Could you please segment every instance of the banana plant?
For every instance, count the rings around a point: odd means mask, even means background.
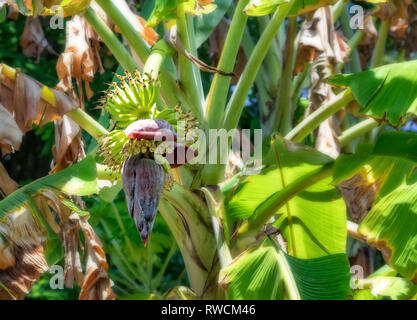
[[[37,101],[60,116],[68,117],[95,139],[86,158],[64,169],[19,188],[0,201],[0,219],[5,220],[12,212],[28,207],[48,238],[45,251],[48,264],[56,263],[51,246],[57,231],[47,213],[33,199],[49,191],[58,193],[60,203],[79,216],[99,214],[99,210],[111,210],[118,227],[101,217],[101,234],[112,241],[118,232],[132,259],[126,259],[117,242],[111,242],[108,260],[121,272],[111,274],[121,297],[140,297],[134,293],[147,291],[152,298],[211,299],[382,299],[410,299],[416,297],[417,266],[415,239],[417,220],[415,207],[416,189],[417,133],[399,131],[416,116],[416,84],[417,65],[414,60],[382,65],[387,37],[390,20],[382,21],[371,64],[354,73],[341,73],[362,66],[347,58],[358,56],[358,47],[365,34],[361,29],[344,44],[335,31],[334,24],[346,17],[348,1],[301,0],[175,1],[147,1],[132,21],[125,0],[97,0],[72,3],[57,1],[67,16],[82,17],[119,63],[119,71],[99,102],[110,123],[104,127],[80,107],[80,100],[25,77],[25,82],[38,85]],[[133,219],[144,246],[157,245],[162,218],[175,242],[156,276],[152,275],[152,259],[135,259],[135,251],[143,253],[143,247],[131,245],[131,237],[113,200],[122,189],[126,200],[125,215]],[[241,124],[247,101],[255,89],[262,138],[245,137],[255,153],[260,149],[262,161],[235,165],[232,137]],[[347,239],[377,248],[387,265],[352,286]],[[168,264],[178,246],[190,286],[173,283],[175,287],[162,294],[156,293]],[[199,49],[223,22],[228,26],[216,66],[202,60]],[[1,68],[1,89],[16,91],[23,76],[20,71],[4,64]],[[25,15],[51,15],[51,2],[35,1],[30,8],[18,1],[14,6]],[[400,11],[398,1],[365,1],[372,4],[373,13],[390,5]],[[74,197],[90,197],[91,208],[80,208]],[[235,66],[241,51],[247,61],[239,74]],[[325,43],[316,40],[323,38],[314,21],[327,30]],[[14,105],[2,97],[1,102],[13,116]],[[208,139],[218,132],[233,132],[228,136]],[[104,191],[100,186],[104,180],[113,187]],[[0,136],[1,144],[19,146]],[[13,296],[14,292],[3,284],[0,289]],[[316,35],[315,41],[308,42],[305,33]],[[301,93],[306,87],[310,90],[308,101]],[[256,31],[252,30],[251,20],[258,22]],[[359,210],[360,220],[351,218]],[[100,298],[114,298],[112,293]]]

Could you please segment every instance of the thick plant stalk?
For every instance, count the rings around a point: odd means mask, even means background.
[[[150,50],[143,39],[139,35],[130,23],[124,16],[120,11],[112,0],[96,0],[97,3],[117,26],[120,30],[123,35],[139,57],[143,63],[148,58]]]
[[[345,10],[347,6],[350,1],[348,0],[339,0],[332,8],[332,12],[334,21],[338,21],[336,20],[341,16],[343,11],[345,11]]]
[[[371,68],[375,68],[382,65],[383,55],[384,57],[386,43],[389,29],[389,20],[384,20],[386,21],[382,21],[380,27],[378,31],[378,37],[375,49],[374,50],[371,62]]]
[[[225,213],[224,202],[221,191],[218,189],[213,191],[207,188],[202,188],[203,193],[204,192],[208,206],[209,211],[211,215],[211,220],[217,247],[217,253],[219,258],[220,266],[222,269],[228,266],[232,260],[232,256],[228,245],[229,237],[229,229],[227,223],[227,218]]]
[[[310,133],[316,128],[325,120],[345,106],[345,105],[354,100],[353,96],[350,89],[346,89],[331,101],[324,105],[320,107],[301,122],[285,136],[285,139],[292,140],[296,142],[300,142]]]
[[[199,114],[204,114],[203,110],[204,98],[200,73],[200,70],[186,57],[182,54],[178,55],[178,60],[180,75],[180,79],[186,95],[189,99],[192,105],[198,110]],[[196,55],[195,48],[190,47],[194,44],[193,33],[193,29],[192,20],[187,15],[185,11],[185,3],[178,5],[177,12],[177,28],[178,34],[184,46],[184,49],[192,54]]]
[[[267,70],[267,72],[264,76],[268,76],[270,80],[269,83],[268,90],[271,92],[278,92],[278,83],[281,76],[282,70],[282,55],[279,48],[277,41],[277,34],[273,40],[266,56],[265,57],[263,65],[264,65],[264,70]],[[259,25],[260,27],[260,31],[263,32],[268,24],[270,20],[268,16],[263,16],[258,18]]]
[[[213,291],[206,291],[207,282],[213,267],[213,259],[216,253],[216,246],[213,234],[210,229],[208,217],[203,217],[202,209],[207,215],[207,208],[203,202],[194,194],[178,185],[175,185],[172,191],[164,193],[159,205],[159,210],[170,229],[180,249],[186,267],[192,290],[200,297],[213,299],[217,297],[217,290]]]
[[[383,59],[385,52],[386,42],[388,37],[389,27],[390,27],[389,20],[382,21],[378,31],[378,37],[375,49],[374,50],[371,62],[371,68],[375,68],[382,65]],[[381,128],[376,128],[370,132],[368,137],[370,142],[374,142],[381,131]]]
[[[344,10],[341,16],[341,21],[344,33],[349,39],[348,44],[350,48],[349,57],[351,57],[351,63],[352,71],[356,73],[362,71],[359,55],[357,48],[360,42],[363,38],[365,34],[364,34],[363,30],[359,29],[354,34],[350,27],[349,22],[349,16],[346,10]],[[341,62],[340,67],[341,67],[345,64]]]
[[[266,55],[276,33],[291,9],[295,1],[294,1],[281,5],[274,14],[268,25],[258,41],[252,54],[243,72],[236,88],[227,106],[222,127],[228,130],[236,128],[242,112],[243,107],[250,89],[262,64],[262,62]]]
[[[290,17],[289,19],[287,43],[285,64],[280,86],[279,97],[278,102],[276,108],[275,129],[280,132],[284,135],[288,133],[292,127],[293,109],[291,98],[291,94],[292,78],[294,67],[296,55],[295,54],[295,42],[297,26],[297,17]]]
[[[132,57],[128,51],[118,39],[116,36],[100,17],[98,16],[92,8],[88,8],[84,15],[89,24],[91,25],[94,30],[100,37],[110,50],[116,59],[122,66],[125,69],[131,72],[139,68],[138,64],[134,61]]]
[[[152,50],[144,66],[143,72],[148,75],[154,80],[158,79],[161,68],[164,61],[167,56],[173,54],[173,49],[163,40],[159,40],[152,48]]]
[[[247,16],[243,11],[244,7],[249,3],[249,0],[242,0],[238,2],[226,39],[219,62],[217,68],[226,72],[232,72],[245,29],[246,22],[248,18]],[[224,108],[226,101],[231,79],[230,77],[218,74],[215,74],[210,89],[210,91],[207,97],[206,108],[206,116],[209,128],[217,128],[221,119],[219,115],[223,113]]]
[[[264,66],[261,66],[260,70],[257,75],[255,81],[258,93],[259,101],[259,106],[261,118],[264,119],[269,114],[269,110],[266,104],[268,101],[272,100],[268,91],[268,87],[267,83],[271,81],[267,72]],[[247,26],[243,35],[241,44],[245,53],[247,57],[251,56],[255,46],[250,36]],[[271,95],[278,94],[275,92],[271,92]]]
[[[93,138],[98,139],[100,136],[108,134],[108,131],[89,115],[81,109],[76,109],[67,113],[66,115],[76,122],[76,123],[93,137]],[[53,91],[46,86],[43,86],[40,98],[55,108],[56,104],[55,97]],[[8,77],[13,80],[15,79],[16,70],[6,65],[2,64],[0,67],[0,72]]]
[[[348,129],[344,131],[340,137],[338,138],[341,146],[344,146],[356,138],[370,131],[375,128],[376,128],[380,125],[377,121],[372,118],[370,118],[363,121],[362,121]]]
[[[229,130],[236,128],[239,120],[250,89],[262,64],[262,62],[266,55],[276,33],[291,9],[295,1],[293,0],[291,2],[281,5],[274,14],[268,25],[258,41],[252,54],[240,78],[236,88],[227,106],[222,123],[222,128]],[[214,185],[221,181],[225,170],[225,165],[218,164],[216,165],[206,165],[202,174],[203,182],[208,185]]]

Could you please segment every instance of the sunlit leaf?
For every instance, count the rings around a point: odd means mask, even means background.
[[[376,185],[375,204],[359,226],[358,231],[366,238],[368,242],[376,246],[382,253],[387,263],[403,276],[411,280],[415,279],[417,272],[417,204],[417,173],[414,169],[417,161],[417,151],[416,147],[417,139],[417,134],[409,132],[386,132],[377,140],[376,144],[361,147],[354,156],[342,156],[336,162],[334,171],[336,183],[344,179],[348,179],[356,174],[360,174],[365,184]]]
[[[229,299],[265,299],[269,300],[282,298],[284,285],[290,298],[299,298],[309,300],[334,299],[346,299],[349,292],[349,265],[345,254],[337,254],[315,259],[300,259],[289,256],[274,245],[268,238],[263,244],[242,254],[233,260],[230,265],[220,272],[220,285],[227,290]]]
[[[27,195],[33,195],[43,190],[51,189],[60,191],[68,195],[72,195],[85,196],[97,193],[97,179],[96,165],[94,160],[91,156],[57,173],[46,176],[22,187],[17,190],[4,199],[0,201],[0,220],[4,218],[7,213],[23,205],[27,200]]]
[[[253,16],[261,16],[269,14],[274,12],[278,7],[284,3],[288,3],[290,0],[251,0],[245,9],[246,14]],[[293,6],[290,11],[289,15],[300,15],[314,10],[320,7],[331,5],[337,2],[337,0],[295,0]]]
[[[252,16],[261,16],[266,15],[275,11],[279,5],[289,2],[286,0],[251,0],[249,4],[246,6],[244,10],[247,15]]]
[[[342,74],[336,75],[329,79],[330,83],[337,86],[350,87],[354,97],[361,107],[360,112],[379,120],[387,120],[391,125],[396,126],[404,124],[408,117],[417,114],[417,60],[392,64],[354,74]]]
[[[346,242],[346,208],[344,202],[339,193],[331,184],[331,178],[324,180],[301,192],[277,211],[278,218],[275,224],[284,234],[289,246],[289,251],[294,250],[297,256],[303,258],[314,258],[335,253],[344,253]],[[264,164],[276,163],[264,169],[261,174],[249,176],[240,184],[227,204],[227,215],[233,219],[247,219],[255,213],[258,206],[272,195],[279,192],[285,186],[302,176],[333,160],[313,149],[288,143],[277,138],[271,145],[271,149],[263,159]]]

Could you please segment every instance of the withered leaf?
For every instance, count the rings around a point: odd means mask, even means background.
[[[367,181],[365,177],[360,174],[358,174],[347,180],[342,182],[338,187],[345,202],[349,213],[352,219],[356,222],[361,222],[365,217],[368,213],[372,207],[376,198],[378,191],[381,186],[381,181]]]
[[[382,20],[389,20],[390,27],[390,31],[393,36],[398,39],[402,39],[406,38],[407,30],[409,21],[408,11],[408,7],[413,4],[413,0],[394,0],[379,4],[381,9],[374,14]]]
[[[92,49],[96,48],[92,44],[93,39],[90,38],[91,34],[87,34],[88,29],[89,30],[87,21],[82,17],[76,15],[71,20],[66,23],[66,44],[65,51],[60,56],[56,67],[58,76],[60,81],[56,87],[66,92],[70,92],[74,98],[76,96],[72,82],[72,78],[76,79],[78,87],[78,94],[83,102],[83,93],[82,82],[83,80],[88,100],[93,94],[88,84],[93,81],[94,75],[101,65],[101,61],[99,61],[99,55]]]
[[[333,65],[346,61],[348,52],[348,46],[336,33],[334,28],[332,15],[329,6],[324,8],[321,8],[312,13],[306,14],[306,19],[303,23],[301,28],[295,69],[296,73],[302,71],[306,62],[310,62],[317,61],[319,57],[326,60],[328,64]]]
[[[295,71],[301,71],[304,67],[306,62],[312,63],[311,75],[310,104],[306,112],[306,117],[318,108],[324,103],[332,99],[334,95],[332,88],[325,82],[339,63],[343,62],[347,57],[347,46],[341,38],[337,36],[334,27],[331,9],[330,7],[324,7],[316,10],[315,12],[308,14],[302,26],[296,62]],[[340,126],[344,114],[342,112],[334,115],[321,124],[316,133],[317,134],[316,149],[334,158],[338,156],[340,152],[340,147],[337,138],[341,131]]]
[[[45,237],[34,220],[30,212],[27,208],[22,208],[17,211],[9,214],[4,222],[0,222],[0,233],[7,239],[6,243],[0,243],[0,252],[8,254],[8,260],[3,255],[3,268],[0,267],[0,282],[9,290],[7,291],[0,287],[0,299],[23,299],[42,274],[48,270],[48,266],[45,259],[43,245],[45,241]]]
[[[18,150],[21,144],[22,140],[22,133],[16,123],[12,115],[0,104],[0,148],[3,154],[8,153],[14,150]]]
[[[82,229],[85,239],[85,244],[87,255],[87,262],[85,278],[81,288],[80,296],[80,300],[112,300],[117,298],[111,288],[112,284],[107,274],[108,266],[102,244],[100,240],[88,222],[88,217],[84,217],[80,219]]]
[[[35,62],[37,63],[39,62],[41,53],[46,49],[49,53],[57,55],[57,54],[49,44],[46,38],[42,27],[40,22],[39,17],[27,17],[24,30],[20,40],[20,45],[22,49],[25,56],[30,57],[36,58]]]
[[[66,116],[61,119],[55,121],[55,144],[52,150],[54,158],[55,165],[52,172],[56,172],[66,168],[70,165],[85,157],[84,146],[81,135],[81,130],[78,124]]]
[[[22,73],[17,68],[14,81],[1,73],[0,82],[0,98],[3,105],[13,116],[18,126],[23,134],[32,129],[32,124],[41,125],[51,121],[59,119],[68,112],[78,107],[78,103],[66,96],[61,92],[53,90],[55,101],[55,107],[40,98],[43,87],[39,82]]]

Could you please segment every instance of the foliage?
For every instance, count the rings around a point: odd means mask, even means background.
[[[380,32],[372,34],[372,28],[353,33],[348,24],[350,1],[323,0],[188,0],[135,2],[131,9],[125,1],[106,0],[86,1],[8,1],[0,6],[0,34],[5,40],[0,45],[0,101],[3,114],[0,125],[14,130],[0,130],[1,152],[24,152],[32,128],[37,136],[45,162],[52,161],[53,171],[38,179],[15,183],[1,164],[0,169],[0,297],[23,297],[32,287],[27,299],[115,299],[146,299],[412,299],[416,297],[417,266],[416,237],[417,232],[416,133],[395,130],[413,122],[416,115],[416,66],[412,14],[416,9],[407,2],[366,0],[368,13],[374,15]],[[231,137],[219,139],[226,151],[226,163],[164,163],[164,191],[149,192],[141,203],[159,203],[157,218],[135,207],[145,222],[156,225],[145,247],[127,207],[120,170],[131,155],[144,157],[151,164],[159,160],[152,137],[176,133],[169,147],[191,151],[198,158],[222,147],[199,136],[217,129],[228,130],[238,127],[251,130],[239,139],[248,145],[254,157],[262,146],[262,162],[248,161],[232,149]],[[50,290],[46,265],[60,264],[65,268],[65,291]],[[152,190],[152,173],[145,177],[133,175],[129,198],[133,204],[142,189]],[[65,31],[51,29],[49,16],[55,4],[62,5],[67,23]],[[367,274],[353,286],[349,268],[358,264]],[[135,134],[124,133],[126,128],[140,120],[141,126]],[[22,292],[13,285],[21,278],[30,279]],[[361,254],[371,247],[377,248],[376,259]],[[29,116],[23,118],[19,101],[25,101]],[[75,107],[60,111],[60,98]],[[28,261],[37,272],[25,274]],[[350,41],[346,43],[336,32],[336,28]],[[254,129],[262,129],[262,144]],[[406,48],[400,53],[397,49],[400,42]]]

